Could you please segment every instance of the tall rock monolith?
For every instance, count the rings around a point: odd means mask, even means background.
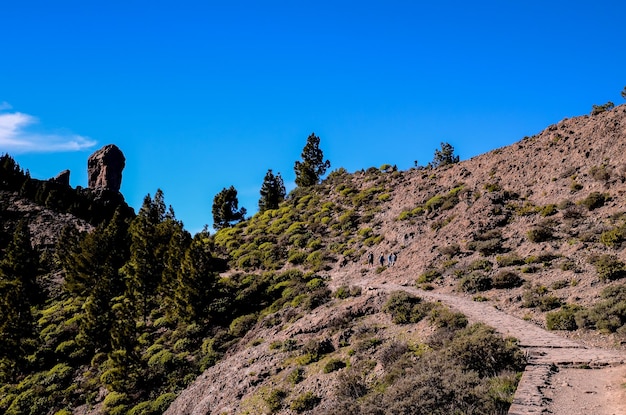
[[[88,187],[91,189],[109,190],[119,192],[122,180],[122,171],[125,166],[125,158],[122,152],[117,146],[110,144],[93,153],[88,159]]]

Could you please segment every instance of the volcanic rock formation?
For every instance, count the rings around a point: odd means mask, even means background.
[[[70,170],[65,170],[61,172],[57,175],[57,176],[51,179],[50,180],[50,181],[61,184],[67,186],[71,185],[70,184]]]
[[[122,179],[122,171],[125,166],[125,158],[122,152],[117,146],[111,144],[105,146],[91,155],[88,160],[88,187],[92,189],[102,189],[114,191],[119,191]]]

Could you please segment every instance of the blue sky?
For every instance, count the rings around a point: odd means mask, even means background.
[[[136,210],[145,195],[161,188],[178,216],[193,233],[210,223],[213,195],[232,184],[238,189],[240,205],[255,213],[260,187],[267,168],[281,173],[290,189],[294,180],[293,167],[311,131],[317,134],[332,170],[343,167],[350,171],[391,163],[403,169],[428,162],[441,141],[452,143],[462,160],[517,141],[565,118],[588,113],[592,104],[623,103],[620,93],[626,84],[626,1],[607,0],[600,2],[566,1],[277,1],[47,1],[0,1],[0,153],[8,152],[36,178],[46,179],[70,168],[72,185],[87,185],[87,156],[105,144],[116,143],[128,158],[121,191]]]

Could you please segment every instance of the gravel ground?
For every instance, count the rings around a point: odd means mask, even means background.
[[[626,415],[626,365],[621,366],[599,369],[560,369],[558,373],[554,374],[551,380],[551,386],[544,391],[545,395],[552,400],[548,409],[552,415]]]

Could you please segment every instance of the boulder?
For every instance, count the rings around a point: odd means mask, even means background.
[[[122,176],[122,171],[125,166],[125,158],[122,152],[117,146],[110,144],[93,153],[88,159],[88,187],[92,189],[107,190],[119,192],[121,186]]]

